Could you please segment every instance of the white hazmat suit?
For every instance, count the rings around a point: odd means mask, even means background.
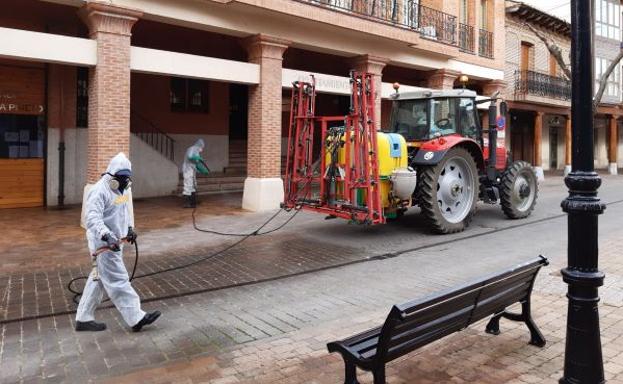
[[[126,236],[131,225],[129,210],[129,191],[120,192],[111,188],[110,182],[113,175],[124,169],[131,170],[131,163],[122,152],[112,158],[105,174],[89,191],[86,202],[85,213],[86,234],[90,253],[93,254],[97,249],[109,245],[101,238],[107,235],[120,240]],[[129,277],[122,258],[123,245],[120,244],[121,250],[117,252],[107,251],[97,256],[97,268],[98,280],[93,280],[93,273],[88,278],[77,310],[76,321],[81,322],[94,321],[94,312],[98,305],[102,302],[104,291],[121,314],[125,322],[131,327],[136,325],[145,316],[145,312],[141,310],[140,298],[129,282]]]
[[[187,196],[191,196],[196,190],[196,165],[192,158],[200,155],[203,150],[205,146],[203,139],[198,139],[195,144],[194,144],[187,149],[182,167],[183,181],[183,195]]]

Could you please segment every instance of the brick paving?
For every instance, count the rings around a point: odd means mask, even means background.
[[[0,383],[58,382],[79,383],[90,381],[175,383],[280,382],[321,383],[342,381],[340,357],[327,355],[325,343],[381,323],[392,304],[422,296],[507,267],[513,263],[543,252],[554,264],[541,272],[535,293],[535,316],[550,344],[542,351],[526,344],[528,333],[522,326],[502,321],[503,334],[495,338],[482,332],[483,324],[477,325],[390,365],[389,382],[510,382],[551,381],[560,368],[566,302],[564,296],[566,289],[557,272],[564,262],[565,218],[557,218],[454,243],[462,236],[476,234],[515,222],[500,219],[497,207],[482,206],[470,231],[456,237],[443,237],[443,245],[300,276],[147,303],[144,309],[160,309],[165,313],[155,326],[137,335],[129,332],[115,310],[99,310],[97,318],[106,322],[110,329],[99,334],[76,334],[73,330],[73,314],[0,325]],[[181,273],[135,283],[143,296],[147,297],[248,280],[329,266],[389,251],[399,251],[440,241],[438,236],[419,235],[420,228],[407,225],[414,219],[407,217],[406,226],[390,225],[368,229],[302,215],[295,220],[291,228],[264,238],[254,238],[222,260],[215,260]],[[172,198],[169,210],[141,210],[144,230],[140,249],[146,254],[142,271],[187,261],[236,240],[196,234],[188,228],[188,210],[179,210]],[[85,267],[84,244],[80,244],[79,261],[63,256],[72,268],[45,268],[46,262],[30,271],[22,265],[13,265],[10,276],[0,276],[0,308],[6,318],[23,315],[25,310],[44,311],[72,307],[62,283]],[[623,272],[616,258],[623,251],[619,242],[623,232],[612,218],[602,226],[601,263],[607,274],[606,285],[601,291],[602,328],[608,378],[623,382],[617,371],[622,362],[621,304],[623,300]],[[240,210],[226,201],[205,204],[218,215],[205,214],[208,220],[200,224],[226,231],[240,231],[226,211],[244,218],[242,225],[254,229],[267,215],[240,214]],[[546,183],[541,206],[534,219],[540,220],[560,212],[557,186]],[[75,231],[55,226],[69,217],[61,210],[49,230],[84,240],[81,228]],[[19,248],[38,247],[36,236],[26,233]],[[604,217],[621,217],[623,204],[609,206]],[[175,257],[155,248],[162,243],[171,245]],[[24,253],[24,258],[36,264],[41,256]],[[618,195],[617,189],[605,190],[612,202]],[[144,201],[144,208],[157,207],[159,202]],[[362,374],[362,383],[369,383],[369,377]]]
[[[484,331],[486,320],[480,322],[395,361],[388,365],[387,383],[558,383],[564,362],[565,324],[567,301],[564,295],[565,286],[556,272],[564,265],[558,263],[542,270],[534,289],[533,298],[533,312],[536,322],[547,339],[544,349],[528,345],[529,333],[524,324],[502,320],[500,336],[487,335]],[[104,383],[125,383],[148,382],[156,384],[193,383],[248,383],[303,384],[339,383],[343,381],[343,363],[338,354],[329,355],[325,343],[380,325],[386,312],[373,311],[307,328],[225,349],[219,353],[205,353],[201,356],[105,379]],[[623,383],[623,282],[623,263],[618,256],[623,252],[623,245],[616,239],[602,245],[602,263],[608,274],[607,283],[601,290],[602,304],[600,308],[603,350],[606,378],[609,383]],[[358,371],[361,384],[372,383],[372,375]]]

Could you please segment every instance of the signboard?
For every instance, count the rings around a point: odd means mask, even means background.
[[[292,88],[292,83],[296,81],[305,82],[312,82],[312,78],[311,75],[314,75],[316,86],[316,92],[323,93],[342,95],[348,96],[351,92],[350,79],[347,77],[336,76],[289,69],[282,69],[282,88]]]
[[[44,113],[45,95],[44,70],[37,68],[29,68],[13,66],[0,66],[0,114],[38,115]]]

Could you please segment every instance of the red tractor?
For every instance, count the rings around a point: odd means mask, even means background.
[[[467,227],[475,212],[478,199],[490,204],[500,203],[507,218],[516,219],[528,217],[536,204],[538,186],[536,175],[531,165],[523,161],[510,162],[506,149],[497,140],[498,127],[503,130],[507,104],[499,102],[501,112],[497,112],[498,97],[477,101],[475,91],[464,89],[399,93],[396,85],[389,128],[380,131],[374,128],[374,83],[370,74],[351,72],[351,110],[347,116],[319,117],[314,114],[315,87],[313,83],[295,83],[293,89],[287,162],[284,205],[324,213],[332,217],[341,217],[357,223],[378,224],[400,216],[408,209],[417,205],[433,231],[444,234],[462,231]],[[477,103],[490,102],[488,117],[488,137],[484,139]]]

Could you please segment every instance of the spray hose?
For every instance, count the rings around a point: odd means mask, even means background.
[[[255,236],[260,236],[275,232],[283,228],[294,219],[301,210],[298,210],[283,223],[277,227],[263,232],[260,231],[271,222],[283,211],[289,212],[292,209],[280,209],[254,231],[249,233],[227,233],[199,228],[196,223],[195,208],[192,213],[193,228],[200,232],[214,234],[224,236],[230,236],[241,237],[241,239],[220,250],[201,258],[188,263],[140,275],[136,275],[136,271],[139,258],[139,252],[138,243],[134,240],[135,255],[135,259],[129,281],[141,278],[148,277],[164,273],[182,269],[198,264],[218,256],[237,246],[249,238]],[[74,295],[72,300],[75,304],[79,304],[79,299],[83,292],[73,287],[75,282],[81,280],[87,280],[90,276],[80,276],[73,279],[68,283],[67,288]],[[92,256],[95,260],[98,256],[107,252],[111,251],[111,247],[106,246],[97,249]]]

